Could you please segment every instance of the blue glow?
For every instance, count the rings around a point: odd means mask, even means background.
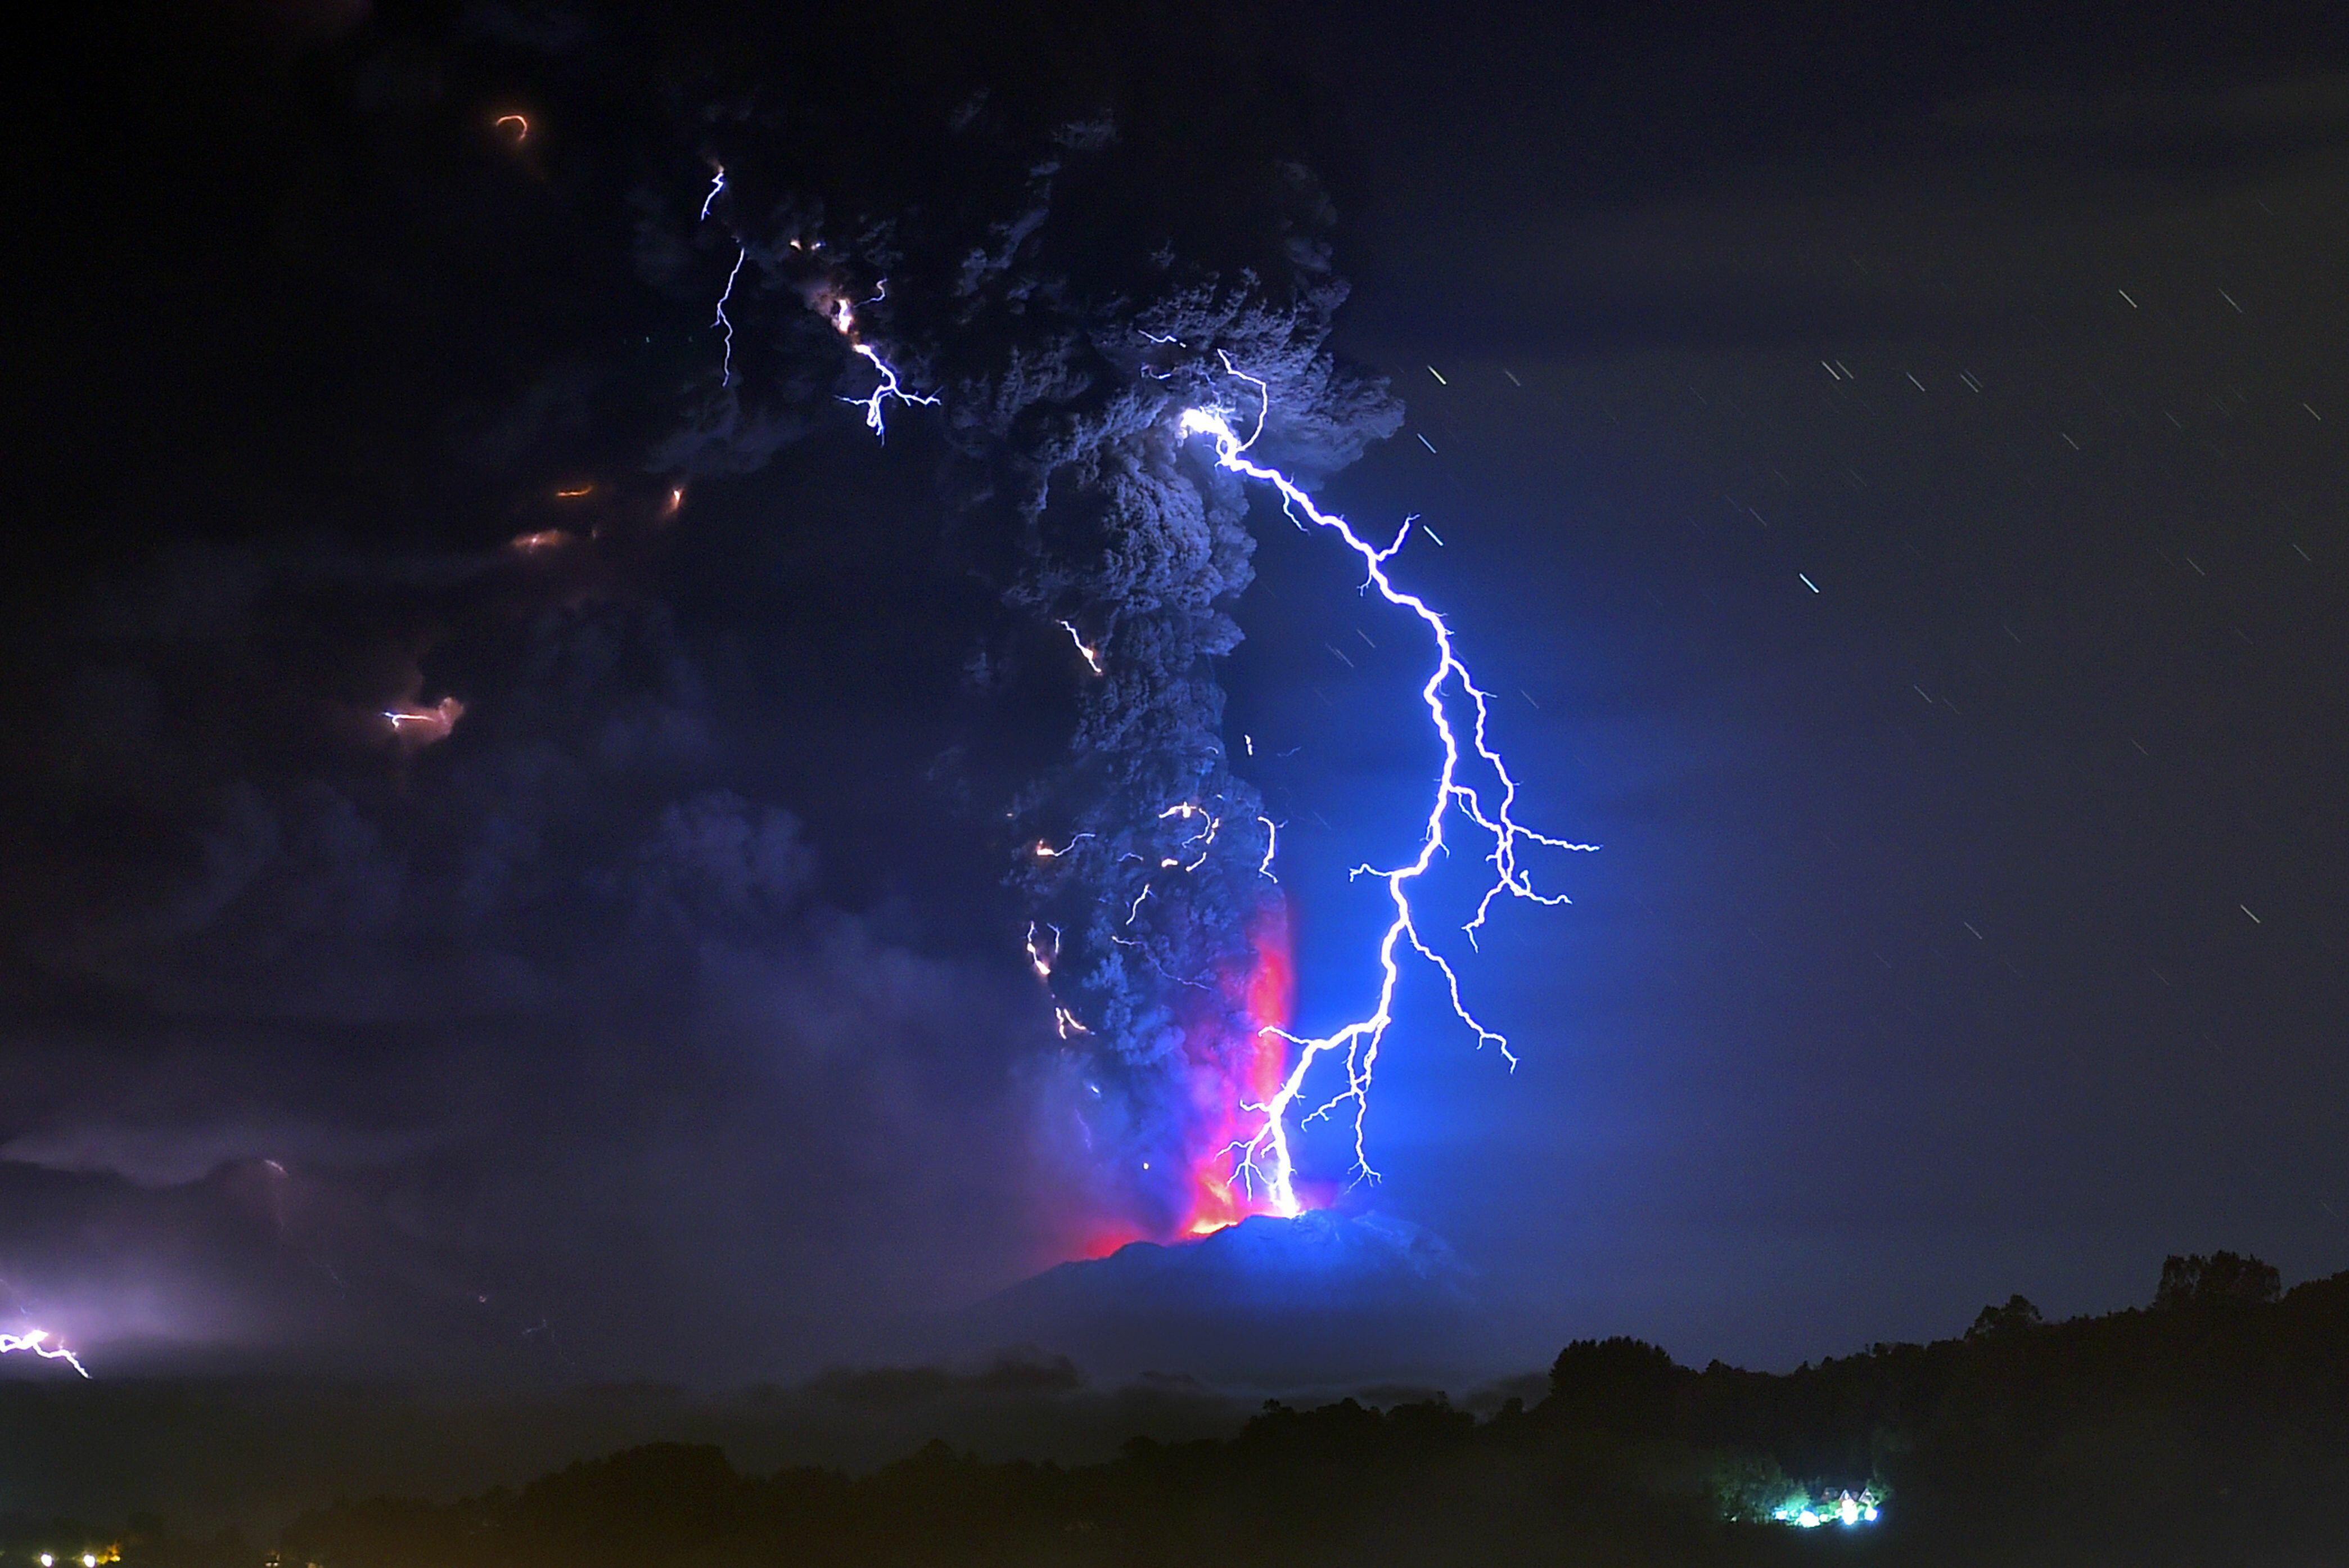
[[[1420,597],[1396,587],[1385,567],[1411,536],[1409,518],[1382,548],[1361,539],[1343,518],[1325,512],[1288,476],[1246,455],[1263,431],[1269,400],[1264,381],[1238,371],[1226,356],[1226,371],[1255,387],[1259,400],[1253,432],[1243,441],[1224,408],[1191,408],[1179,417],[1182,434],[1208,436],[1219,467],[1274,488],[1291,521],[1332,532],[1361,559],[1366,587],[1417,618],[1431,637],[1438,659],[1419,692],[1443,752],[1418,856],[1402,866],[1382,869],[1362,864],[1351,874],[1383,879],[1394,912],[1377,950],[1381,979],[1375,1004],[1367,1015],[1318,1038],[1269,1030],[1299,1048],[1298,1059],[1274,1096],[1242,1107],[1265,1117],[1257,1134],[1233,1147],[1238,1177],[1265,1186],[1273,1212],[1294,1217],[1299,1211],[1287,1118],[1319,1058],[1335,1053],[1343,1062],[1345,1085],[1304,1116],[1309,1123],[1351,1103],[1354,1126],[1353,1181],[1378,1179],[1364,1146],[1368,1096],[1381,1047],[1391,1023],[1400,975],[1399,949],[1404,941],[1443,977],[1454,1013],[1484,1044],[1494,1044],[1513,1069],[1517,1061],[1506,1036],[1484,1024],[1466,1005],[1454,964],[1424,940],[1410,900],[1409,887],[1448,851],[1445,826],[1454,804],[1493,840],[1485,859],[1494,877],[1464,929],[1472,947],[1502,893],[1547,907],[1568,903],[1567,895],[1537,891],[1518,858],[1526,845],[1585,853],[1599,847],[1543,835],[1514,820],[1519,784],[1488,738],[1489,698],[1457,655],[1447,621]],[[1498,786],[1496,796],[1462,781],[1461,727],[1451,707],[1452,695],[1466,699],[1474,716],[1465,722],[1470,744]]]

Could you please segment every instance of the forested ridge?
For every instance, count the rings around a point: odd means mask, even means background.
[[[984,1459],[938,1442],[865,1475],[810,1467],[745,1475],[717,1447],[660,1443],[582,1462],[523,1486],[444,1503],[385,1498],[339,1501],[296,1520],[280,1543],[285,1568],[680,1568],[686,1564],[1287,1564],[1481,1563],[1744,1563],[1858,1555],[1892,1563],[2349,1563],[2349,1272],[2281,1292],[2272,1268],[2220,1252],[2169,1261],[2152,1306],[2050,1324],[2023,1297],[1984,1309],[1964,1336],[1926,1345],[1882,1345],[1785,1374],[1678,1366],[1663,1350],[1630,1339],[1576,1342],[1557,1357],[1545,1397],[1479,1417],[1440,1398],[1376,1409],[1351,1399],[1307,1410],[1270,1402],[1232,1438],[1168,1444],[1136,1438],[1113,1460],[1087,1466]],[[175,1542],[153,1521],[122,1546],[125,1562],[209,1568],[238,1547]],[[1878,1521],[1846,1529],[1830,1511],[1843,1492],[1883,1501]],[[1773,1520],[1799,1497],[1830,1511],[1817,1530]]]

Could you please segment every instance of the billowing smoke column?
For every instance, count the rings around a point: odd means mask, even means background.
[[[1196,1233],[1282,1204],[1232,1153],[1254,1137],[1241,1106],[1265,1104],[1284,1076],[1288,984],[1288,919],[1273,863],[1274,828],[1252,784],[1234,772],[1222,735],[1223,695],[1211,664],[1240,640],[1227,607],[1252,578],[1246,489],[1209,464],[1182,430],[1182,412],[1209,395],[1217,353],[1267,366],[1295,395],[1305,429],[1360,441],[1392,428],[1396,414],[1381,396],[1340,378],[1320,350],[1331,295],[1272,308],[1245,286],[1183,295],[1105,323],[1088,345],[1104,387],[1088,418],[1062,410],[1023,442],[1024,410],[996,408],[977,430],[1010,481],[1028,564],[1008,597],[1066,633],[1058,655],[1075,686],[1077,716],[1065,760],[1014,798],[1018,880],[1050,945],[1049,973],[1063,1042],[1083,1067],[1088,1130],[1117,1153],[1105,1171],[1146,1233]]]
[[[1485,741],[1484,699],[1455,659],[1442,618],[1384,577],[1387,558],[1311,504],[1307,486],[1398,428],[1402,412],[1381,381],[1340,369],[1325,346],[1344,288],[1326,269],[1327,204],[1301,169],[1268,169],[1275,239],[1243,265],[1194,269],[1121,213],[1115,135],[1094,124],[1064,128],[997,205],[946,199],[851,222],[782,181],[765,191],[753,146],[725,149],[681,227],[701,239],[719,306],[706,405],[670,458],[697,466],[740,465],[810,426],[809,406],[825,399],[855,406],[876,436],[917,405],[947,447],[947,486],[975,536],[1012,542],[990,569],[1029,627],[974,661],[982,688],[1057,686],[1075,711],[1058,759],[1030,774],[1001,809],[1015,886],[1027,902],[1026,958],[1050,996],[1075,1136],[1116,1224],[1104,1241],[1203,1233],[1252,1214],[1300,1211],[1288,1136],[1297,1116],[1352,1105],[1361,1176],[1360,1116],[1396,989],[1398,948],[1408,946],[1437,967],[1480,1041],[1499,1041],[1461,1005],[1456,978],[1413,922],[1405,887],[1442,853],[1444,819],[1456,806],[1494,839],[1495,893],[1538,898],[1516,857],[1532,836],[1510,818],[1516,789]],[[1424,694],[1445,758],[1417,861],[1385,875],[1397,914],[1379,955],[1382,981],[1372,1013],[1327,1038],[1291,1033],[1288,917],[1275,867],[1276,826],[1223,743],[1224,697],[1212,664],[1241,641],[1229,608],[1251,580],[1250,490],[1277,493],[1293,519],[1341,534],[1387,601],[1418,617],[1438,655]],[[1499,774],[1490,794],[1459,776],[1463,722],[1475,759]],[[1318,1101],[1307,1090],[1316,1062],[1334,1054],[1345,1082]],[[761,364],[782,391],[762,395]]]

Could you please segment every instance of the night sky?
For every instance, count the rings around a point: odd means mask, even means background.
[[[1520,1063],[1475,1050],[1422,971],[1407,981],[1366,1126],[1381,1181],[1340,1199],[1441,1237],[1476,1280],[1483,1369],[1536,1366],[1569,1336],[1621,1332],[1758,1366],[1956,1330],[2015,1290],[2058,1315],[2144,1300],[2167,1251],[2253,1250],[2293,1279],[2349,1267],[2349,862],[2343,480],[2349,475],[2349,35],[2318,10],[2246,8],[2185,28],[2122,7],[1980,8],[1937,26],[1830,5],[1744,21],[1295,6],[971,16],[934,32],[919,6],[742,21],[695,7],[656,26],[590,7],[313,3],[87,22],[33,105],[37,166],[17,204],[16,539],[7,579],[0,917],[0,1324],[66,1334],[97,1370],[299,1367],[743,1381],[919,1353],[907,1329],[1088,1250],[1106,1208],[1055,1115],[1067,1058],[1025,957],[1003,813],[1072,722],[1067,641],[1007,600],[1006,537],[956,467],[945,412],[902,406],[877,443],[771,301],[741,374],[799,396],[790,421],[709,429],[730,248],[690,222],[741,85],[770,72],[799,166],[884,203],[971,109],[1111,124],[1138,180],[1083,254],[1171,245],[1231,275],[1272,221],[1233,196],[1272,170],[1321,215],[1283,253],[1352,283],[1330,339],[1341,367],[1387,378],[1403,423],[1349,467],[1336,417],[1318,494],[1375,534],[1423,518],[1396,575],[1449,614],[1524,789],[1522,819],[1603,849],[1540,867],[1568,908],[1506,907],[1462,978]],[[1413,854],[1433,753],[1413,704],[1426,646],[1259,497],[1254,584],[1226,606],[1246,640],[1209,664],[1280,840],[1302,1027],[1329,1028],[1363,1004],[1381,905],[1347,869]],[[1344,1137],[1322,1127],[1300,1143],[1306,1176],[1342,1179]],[[380,715],[461,701],[448,734]]]

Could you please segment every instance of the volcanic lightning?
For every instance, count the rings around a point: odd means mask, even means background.
[[[1376,1181],[1363,1139],[1369,1092],[1378,1056],[1392,1018],[1404,942],[1444,978],[1453,1012],[1483,1044],[1493,1044],[1513,1069],[1517,1062],[1506,1036],[1484,1024],[1466,1005],[1454,964],[1425,941],[1410,899],[1410,888],[1447,847],[1445,827],[1454,804],[1494,845],[1485,858],[1495,877],[1464,929],[1473,942],[1495,899],[1503,894],[1547,906],[1567,903],[1567,896],[1536,889],[1518,858],[1526,844],[1584,853],[1599,847],[1544,835],[1514,820],[1519,785],[1488,737],[1488,696],[1458,657],[1446,619],[1420,598],[1395,587],[1385,567],[1409,536],[1409,522],[1383,549],[1363,540],[1342,517],[1325,512],[1289,476],[1247,455],[1264,428],[1269,400],[1264,381],[1237,370],[1226,358],[1225,369],[1257,387],[1259,401],[1254,431],[1243,441],[1223,408],[1194,407],[1180,414],[1180,432],[1208,437],[1220,468],[1273,488],[1291,521],[1331,532],[1363,561],[1366,580],[1387,602],[1415,616],[1432,637],[1438,659],[1420,692],[1443,752],[1418,856],[1389,870],[1359,865],[1352,874],[1383,879],[1394,912],[1377,949],[1381,979],[1375,1005],[1367,1015],[1322,1036],[1300,1035],[1273,1025],[1264,1031],[1297,1047],[1298,1057],[1272,1096],[1241,1108],[1264,1118],[1253,1135],[1230,1146],[1237,1179],[1264,1190],[1272,1212],[1290,1217],[1301,1211],[1295,1188],[1288,1118],[1319,1059],[1334,1054],[1343,1062],[1345,1085],[1305,1116],[1307,1122],[1353,1106],[1355,1160],[1350,1179]],[[1461,732],[1447,693],[1466,699],[1474,712],[1467,725],[1469,743],[1498,784],[1497,799],[1462,781]]]
[[[1212,1140],[1196,1146],[1195,1176],[1214,1202],[1195,1204],[1187,1232],[1196,1234],[1259,1211],[1289,1217],[1301,1213],[1291,1141],[1294,1128],[1351,1108],[1354,1153],[1348,1183],[1379,1180],[1365,1143],[1369,1093],[1394,1012],[1406,947],[1441,977],[1452,1011],[1481,1047],[1491,1044],[1513,1069],[1517,1058],[1506,1036],[1485,1023],[1468,1004],[1456,964],[1428,940],[1412,888],[1462,833],[1480,833],[1490,878],[1462,929],[1473,951],[1502,896],[1549,907],[1570,900],[1537,887],[1525,860],[1534,848],[1583,852],[1598,847],[1538,832],[1516,819],[1521,786],[1490,737],[1490,699],[1461,659],[1446,618],[1392,579],[1388,568],[1415,533],[1444,542],[1414,516],[1406,518],[1388,543],[1366,541],[1342,516],[1324,511],[1295,478],[1251,455],[1271,413],[1271,387],[1218,348],[1222,378],[1254,389],[1253,431],[1236,429],[1245,405],[1209,396],[1167,408],[1177,441],[1204,436],[1218,469],[1274,492],[1300,531],[1330,533],[1361,560],[1368,589],[1424,628],[1436,658],[1418,693],[1441,750],[1416,856],[1395,867],[1357,866],[1350,875],[1381,879],[1392,912],[1376,946],[1376,999],[1364,1014],[1323,1035],[1287,1028],[1288,965],[1286,918],[1250,931],[1262,984],[1238,973],[1173,974],[1135,940],[1105,933],[1163,979],[1229,998],[1228,1013],[1247,1016],[1246,1045],[1227,1054],[1203,1043],[1193,1065],[1229,1085]],[[1133,929],[1159,878],[1199,873],[1217,846],[1232,802],[1214,793],[1162,805],[1156,815],[1169,836],[1146,856],[1129,850],[1116,859],[1145,866],[1138,890],[1119,892],[1125,929]],[[893,360],[865,337],[860,309],[886,296],[885,279],[862,302],[834,275],[802,296],[876,378],[869,393],[839,400],[861,410],[867,429],[885,441],[889,403],[939,407],[941,395],[911,390]],[[1066,950],[1060,929],[1031,924],[1024,945],[1030,967],[1050,992],[1057,992],[1064,958],[1081,967],[1090,961]],[[1104,1030],[1117,1050],[1127,1049],[1123,1015],[1088,1022],[1053,993],[1054,1030],[1066,1042]],[[1250,853],[1252,880],[1274,883],[1278,826],[1250,800],[1230,821],[1263,829],[1261,859]],[[1107,638],[1090,641],[1075,618],[1057,620],[1093,678],[1108,672]],[[716,315],[728,337],[720,384],[730,384],[733,325],[726,308],[750,246],[737,234],[740,249]],[[1063,860],[1096,834],[1083,830],[1061,842],[1030,837],[1022,848],[1037,864]],[[1151,348],[1195,353],[1192,334],[1141,331]],[[704,218],[733,192],[721,164],[698,204]],[[1134,371],[1157,384],[1189,379],[1185,368],[1143,364]],[[1320,1093],[1330,1057],[1340,1075],[1332,1093]],[[817,244],[792,238],[790,251],[812,257]],[[1264,934],[1278,928],[1279,952],[1265,948]]]
[[[843,296],[834,295],[829,299],[824,312],[836,331],[848,341],[851,351],[872,366],[880,380],[865,398],[843,397],[841,401],[863,410],[867,428],[884,441],[886,437],[885,405],[891,398],[911,405],[937,407],[942,400],[936,395],[905,390],[895,368],[864,338],[855,316],[855,306]],[[867,305],[886,297],[886,279],[876,284],[876,292]]]
[[[27,1352],[46,1360],[63,1360],[85,1379],[91,1376],[74,1353],[65,1346],[49,1344],[50,1336],[45,1330],[33,1329],[22,1334],[0,1333],[0,1354]]]

